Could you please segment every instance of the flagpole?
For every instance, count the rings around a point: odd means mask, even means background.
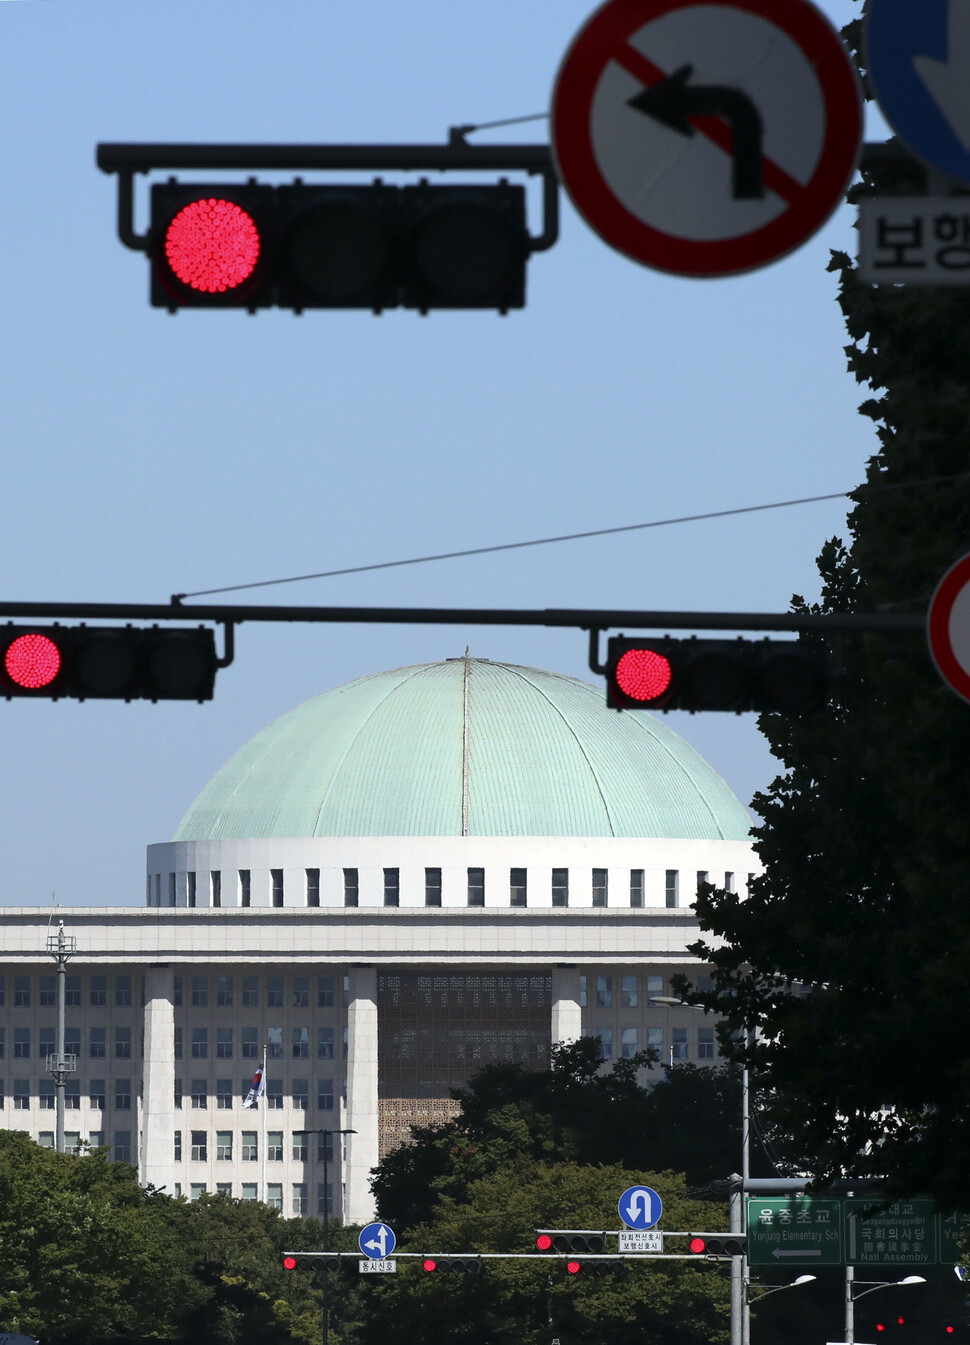
[[[264,1049],[262,1067],[262,1094],[257,1104],[260,1108],[261,1118],[261,1128],[260,1145],[262,1201],[268,1204],[268,1195],[266,1179],[267,1143],[267,1113],[268,1102],[266,1090],[266,1076],[267,1046],[264,1041]]]

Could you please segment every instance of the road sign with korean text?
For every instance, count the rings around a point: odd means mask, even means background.
[[[939,1220],[933,1200],[923,1199],[896,1202],[877,1213],[871,1213],[874,1201],[862,1197],[845,1199],[845,1258],[847,1264],[891,1266],[910,1268],[936,1264],[939,1258]]]
[[[748,1198],[746,1204],[748,1261],[752,1266],[801,1266],[838,1265],[842,1263],[842,1202],[837,1198],[794,1196],[790,1197]]]
[[[947,286],[970,285],[970,197],[866,197],[859,200],[859,276],[866,283]]]

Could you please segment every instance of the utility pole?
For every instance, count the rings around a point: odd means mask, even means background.
[[[58,933],[47,937],[47,951],[56,960],[58,979],[57,1002],[58,1017],[57,1022],[56,1053],[46,1057],[47,1068],[55,1083],[56,1131],[55,1148],[58,1153],[65,1152],[65,1087],[68,1075],[77,1070],[77,1055],[66,1055],[65,1048],[66,964],[76,951],[76,937],[64,935],[63,921],[59,921]]]

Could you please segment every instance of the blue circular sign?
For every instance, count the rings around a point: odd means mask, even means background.
[[[366,1225],[360,1232],[358,1241],[360,1249],[366,1256],[372,1259],[383,1259],[389,1256],[393,1252],[396,1245],[396,1235],[390,1227],[382,1223],[376,1222]]]
[[[970,183],[970,7],[962,0],[869,0],[865,41],[868,70],[880,108],[896,134],[926,163],[965,183]]]
[[[627,1227],[635,1229],[650,1229],[658,1223],[662,1215],[663,1207],[661,1197],[654,1189],[644,1186],[635,1186],[625,1190],[619,1199],[618,1210],[621,1220]]]

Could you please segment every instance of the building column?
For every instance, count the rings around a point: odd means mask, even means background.
[[[378,1037],[377,976],[375,968],[354,968],[349,975],[347,1089],[346,1126],[357,1133],[347,1136],[346,1166],[342,1175],[345,1183],[345,1203],[341,1212],[344,1223],[367,1223],[374,1218],[374,1200],[370,1188],[371,1171],[379,1162],[378,1111]]]
[[[144,1052],[141,1144],[138,1159],[139,1182],[164,1187],[169,1195],[174,1195],[174,1184],[180,1174],[174,1159],[174,994],[173,973],[168,966],[150,966],[146,973],[144,1025]]]
[[[581,1037],[582,1013],[580,1002],[580,978],[578,970],[571,967],[558,967],[553,969],[552,980],[551,1044],[574,1042]]]

